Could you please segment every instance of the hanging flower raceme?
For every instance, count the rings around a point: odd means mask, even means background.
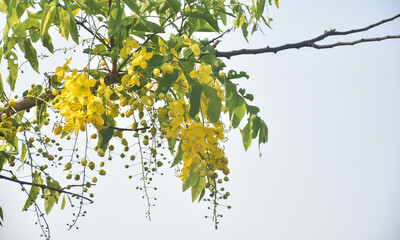
[[[78,134],[79,130],[85,131],[86,127],[86,123],[92,123],[97,129],[101,129],[104,123],[104,120],[101,115],[104,114],[105,110],[104,104],[101,100],[102,95],[108,100],[113,91],[106,86],[103,79],[101,79],[98,91],[100,98],[94,95],[93,94],[91,88],[95,86],[97,80],[93,79],[89,79],[89,75],[86,73],[79,73],[76,69],[68,76],[63,76],[64,84],[64,89],[61,90],[61,94],[57,95],[53,101],[53,109],[60,109],[60,113],[65,119],[66,123],[62,129],[63,132],[69,132],[73,130],[76,135]],[[56,128],[58,135],[60,132],[60,128]],[[60,68],[58,72],[61,72]]]

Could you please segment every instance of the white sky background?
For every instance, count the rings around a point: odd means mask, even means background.
[[[251,78],[237,81],[250,93],[254,93],[254,104],[261,108],[261,115],[269,127],[269,143],[262,146],[262,157],[258,158],[258,150],[255,142],[248,152],[244,152],[239,131],[232,131],[226,144],[226,153],[230,160],[231,180],[225,187],[232,193],[228,203],[233,206],[231,210],[219,208],[223,215],[218,230],[213,230],[213,222],[203,217],[210,213],[206,208],[208,204],[192,204],[189,192],[181,193],[181,182],[165,167],[165,174],[155,181],[158,187],[156,207],[152,208],[152,222],[145,219],[146,202],[141,199],[142,192],[134,190],[136,183],[127,179],[127,173],[117,161],[127,161],[115,159],[107,165],[107,175],[95,188],[95,204],[86,208],[88,215],[78,221],[79,230],[67,231],[66,223],[70,223],[73,218],[69,211],[61,211],[56,205],[48,218],[51,228],[53,239],[205,239],[230,239],[311,240],[316,239],[367,240],[372,239],[391,240],[400,239],[400,107],[400,40],[388,40],[383,42],[365,43],[360,45],[323,50],[308,49],[290,50],[273,54],[233,57],[228,63],[228,68],[246,71]],[[400,12],[400,3],[395,0],[373,1],[321,1],[316,0],[304,1],[282,0],[278,11],[271,11],[274,21],[272,25],[274,29],[250,38],[250,45],[240,39],[240,34],[230,34],[219,46],[220,50],[274,46],[315,37],[330,29],[345,30],[362,27],[392,16]],[[14,240],[25,239],[39,239],[40,229],[34,225],[35,219],[34,214],[20,212],[26,197],[15,184],[2,181],[0,187],[0,204],[3,208],[5,217],[4,227],[0,229],[0,239]],[[357,34],[351,38],[336,37],[325,42],[339,41],[396,34],[400,34],[400,21],[396,20],[364,34]],[[66,56],[62,55],[58,64],[64,63]]]

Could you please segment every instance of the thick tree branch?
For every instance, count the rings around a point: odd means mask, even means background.
[[[323,34],[311,39],[295,43],[287,44],[276,47],[269,47],[254,49],[245,49],[229,51],[224,52],[216,51],[216,56],[229,58],[233,56],[249,54],[275,53],[285,50],[292,49],[298,49],[306,47],[309,47],[318,49],[331,48],[339,46],[353,45],[365,42],[370,42],[379,41],[383,40],[390,39],[400,38],[400,35],[391,35],[382,37],[359,39],[354,41],[346,42],[338,42],[331,44],[323,45],[315,44],[331,36],[348,35],[356,33],[363,32],[376,27],[380,25],[394,20],[400,17],[400,14],[397,15],[362,28],[345,31],[337,31],[333,29],[329,31],[325,31]]]

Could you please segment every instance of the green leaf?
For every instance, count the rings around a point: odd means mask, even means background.
[[[122,19],[124,12],[124,5],[122,5],[120,4],[120,0],[115,0],[117,1],[113,1],[113,3],[111,7],[109,18],[108,29],[108,36],[111,38],[119,29],[122,23]]]
[[[79,44],[79,35],[75,20],[73,15],[72,12],[71,8],[69,4],[69,0],[64,0],[65,5],[67,9],[68,13],[70,17],[70,33],[72,38],[75,43]]]
[[[20,158],[22,162],[25,160],[27,152],[27,148],[25,144],[23,142],[22,147],[21,157]]]
[[[182,188],[183,192],[184,192],[191,187],[196,182],[197,182],[200,177],[200,175],[196,174],[194,174],[194,169],[198,167],[192,166],[191,167],[188,179],[184,180],[182,184]]]
[[[6,162],[8,158],[8,154],[4,152],[0,152],[0,173],[3,168],[4,163]]]
[[[195,183],[193,184],[191,188],[192,201],[193,203],[204,189],[205,187],[206,181],[205,177],[199,177]]]
[[[64,194],[61,206],[61,210],[63,210],[65,207],[66,201],[65,200],[65,196]]]
[[[245,20],[244,12],[242,11],[238,11],[236,19],[234,19],[234,26],[237,28],[241,27],[244,24]]]
[[[0,205],[0,226],[4,226],[2,225],[2,221],[4,221],[3,215],[3,211]]]
[[[198,84],[192,84],[190,85],[189,100],[190,107],[189,110],[189,117],[193,119],[194,119],[199,112],[201,103],[201,98],[203,90],[203,89],[202,85]]]
[[[4,88],[2,79],[2,75],[0,73],[0,96],[2,96],[4,92]]]
[[[39,64],[39,63],[37,59],[37,53],[31,42],[32,41],[28,38],[27,37],[24,41],[24,45],[25,57],[29,62],[33,69],[38,73],[39,73],[39,68],[38,70]]]
[[[255,139],[257,137],[259,130],[261,126],[261,118],[256,115],[252,115],[251,118],[252,123],[251,126],[251,135],[252,139]]]
[[[35,113],[36,115],[37,124],[40,130],[41,126],[42,127],[46,118],[44,115],[45,111],[46,113],[47,108],[47,104],[39,104],[41,105],[38,105],[37,104]]]
[[[226,79],[225,82],[226,99],[225,97],[226,105],[225,103],[226,110],[229,110],[231,114],[233,114],[233,110],[236,106],[237,94],[237,88],[236,84],[233,84],[230,80]]]
[[[142,14],[140,13],[140,9],[136,2],[137,1],[131,0],[123,0],[130,9],[138,15]]]
[[[23,36],[20,34],[26,34],[26,30],[31,29],[40,29],[40,23],[38,19],[30,18],[29,18],[25,20],[25,21],[18,25],[18,27],[14,30],[14,34],[17,36]]]
[[[175,166],[181,162],[182,161],[183,151],[181,147],[182,143],[182,141],[180,141],[180,143],[178,147],[177,151],[175,155],[173,163],[171,164],[171,168]]]
[[[265,0],[257,0],[257,6],[256,11],[258,16],[261,16],[263,13],[265,8],[266,2]]]
[[[232,112],[231,117],[232,126],[233,128],[237,128],[246,112],[246,105],[244,100],[241,96],[237,96],[236,99],[236,105]]]
[[[96,69],[90,69],[89,71],[89,75],[96,79],[104,78],[107,74],[108,76],[108,73],[103,71],[100,71]]]
[[[149,70],[151,70],[155,68],[159,68],[162,65],[164,57],[160,55],[153,55],[153,56],[148,62],[148,66]]]
[[[202,200],[205,194],[205,188],[204,188],[201,193],[198,201],[199,202]]]
[[[254,96],[251,94],[247,94],[243,96],[245,97],[243,98],[249,99],[247,100],[253,101],[254,100]]]
[[[46,188],[44,191],[45,198],[44,202],[46,214],[48,215],[56,202],[57,204],[60,196],[60,193],[57,191],[50,189]],[[56,189],[61,189],[61,188],[58,182],[54,180],[53,181],[49,178],[46,179],[47,182],[47,186]]]
[[[242,130],[240,130],[242,138],[243,145],[245,149],[246,152],[247,150],[251,144],[252,139],[251,132],[251,123],[250,118],[244,129]]]
[[[157,95],[161,93],[162,93],[166,94],[169,90],[172,85],[178,78],[181,72],[175,68],[173,74],[166,74],[160,79],[157,90]]]
[[[279,10],[279,0],[274,0],[275,4],[275,5]]]
[[[99,131],[98,132],[98,140],[97,147],[103,150],[104,151],[106,151],[108,146],[109,142],[113,136],[114,132],[114,129],[110,128],[105,128]],[[103,116],[104,121],[109,124],[112,126],[116,126],[115,125],[113,118],[110,116]]]
[[[45,211],[47,215],[49,214],[55,203],[55,199],[51,196],[51,194],[50,190],[46,188],[44,191],[45,198],[44,201]]]
[[[70,20],[70,16],[68,12],[61,7],[60,6],[58,11],[60,15],[60,31],[62,36],[67,40],[68,40],[70,31],[70,25],[71,21]]]
[[[9,85],[11,90],[14,91],[15,87],[15,83],[17,79],[18,73],[18,59],[17,55],[13,52],[9,52],[6,57],[7,61],[8,59],[9,76],[7,77],[7,81]]]
[[[250,77],[245,73],[247,72],[241,71],[239,72],[241,73],[238,73],[234,70],[230,70],[228,73],[227,78],[230,79],[235,79],[245,77],[248,79]]]
[[[260,148],[261,143],[266,143],[268,140],[268,130],[267,126],[264,121],[261,120],[261,125],[259,131],[259,152],[261,157],[261,153]]]
[[[178,14],[181,7],[181,5],[180,1],[176,0],[166,0],[171,7],[174,11],[177,15]]]
[[[209,11],[209,10],[199,7],[195,9],[190,9],[190,10],[185,12],[184,15],[184,16],[189,17],[201,19],[205,20],[213,29],[215,32],[219,32],[218,22]]]
[[[46,179],[47,185],[48,187],[56,189],[61,189],[61,187],[59,183],[56,180],[49,178]],[[50,191],[56,203],[58,203],[60,196],[60,192],[55,190],[50,189]]]
[[[40,30],[38,29],[28,29],[30,38],[32,42],[36,43],[40,38]]]
[[[208,53],[209,54],[205,54],[202,58],[201,56],[201,62],[204,62],[212,65],[216,60],[215,51],[214,47],[210,45],[209,44],[206,48],[206,49]]]
[[[52,39],[49,34],[45,34],[42,38],[42,42],[43,46],[47,48],[51,53],[54,53],[54,47],[52,43]]]
[[[204,95],[210,100],[207,112],[207,115],[210,121],[212,122],[216,122],[218,121],[220,117],[222,104],[220,99],[217,94],[217,90],[209,86],[205,86],[204,91]]]
[[[54,1],[47,5],[46,5],[42,13],[42,17],[41,21],[40,32],[41,37],[48,33],[48,30],[53,22],[57,11],[56,5],[57,1]]]
[[[37,197],[40,192],[41,188],[37,186],[33,186],[32,184],[29,194],[29,195],[23,207],[22,211],[23,211],[27,209],[36,201]],[[32,183],[37,184],[43,184],[43,180],[41,177],[41,173],[36,171],[32,174]]]
[[[176,142],[177,142],[177,138],[176,137],[174,138],[168,138],[168,147],[170,151],[171,154],[174,154],[175,150]]]
[[[102,6],[98,3],[100,3],[100,1],[88,0],[84,0],[84,2],[94,14],[93,15],[101,14],[102,15],[105,17],[106,15],[106,13],[103,8],[99,7]],[[119,2],[121,1],[117,0],[118,3],[116,4],[120,4]],[[103,2],[104,4],[104,1]],[[111,13],[110,14],[111,16]]]

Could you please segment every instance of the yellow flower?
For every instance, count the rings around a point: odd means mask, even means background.
[[[185,76],[182,72],[181,74],[175,82],[173,88],[174,92],[175,91],[179,88],[183,90],[184,92],[189,93],[189,85]]]
[[[162,38],[159,37],[158,39],[159,49],[161,54],[165,56],[167,53],[167,47],[162,39]]]
[[[75,80],[75,84],[74,85],[72,90],[72,94],[75,98],[76,96],[81,104],[84,100],[84,96],[88,97],[92,95],[90,88],[94,86],[96,84],[96,80],[94,79],[88,79],[88,74],[84,73],[80,73]]]
[[[190,77],[199,79],[200,83],[210,86],[214,86],[214,80],[212,76],[211,75],[212,70],[210,65],[205,65],[203,62],[199,67],[199,69],[198,70],[194,70],[190,72]]]
[[[222,101],[226,100],[225,99],[224,93],[224,89],[223,91],[220,84],[217,80],[216,85],[214,88],[217,90],[217,95],[221,100]]]
[[[184,36],[185,41],[184,44],[190,47],[194,55],[195,54],[196,56],[200,55],[201,52],[198,44],[196,43],[192,43],[192,41],[186,36]]]
[[[133,53],[133,55],[135,58],[132,62],[132,66],[136,66],[140,65],[141,68],[144,69],[146,68],[147,64],[146,60],[148,60],[154,55],[151,53],[147,53],[146,51],[146,47],[143,47],[140,53]]]
[[[77,13],[82,9],[78,8],[74,10],[73,9],[72,13],[74,17],[78,14]]]
[[[172,65],[168,63],[164,63],[161,67],[161,71],[162,70],[165,72],[169,74],[173,74],[173,72],[174,70]]]
[[[107,101],[109,100],[111,95],[112,95],[113,91],[109,87],[105,85],[104,80],[102,77],[100,80],[100,84],[97,91],[98,91],[98,92],[100,96],[104,96]]]
[[[182,182],[183,181],[185,180],[189,177],[190,169],[191,168],[186,167],[184,169],[183,167],[180,174],[180,178]]]
[[[87,123],[91,123],[99,130],[101,129],[104,124],[104,120],[101,116],[100,114],[91,114],[89,115],[88,115],[87,119]]]
[[[192,51],[196,56],[200,55],[201,52],[199,47],[198,44],[192,44],[190,47]]]
[[[128,38],[125,43],[123,47],[120,51],[120,57],[123,58],[129,55],[132,49],[133,48],[137,48],[135,49],[139,48],[139,45],[137,41],[135,40],[131,40]]]
[[[65,73],[70,71],[70,69],[68,65],[71,62],[72,58],[70,58],[62,67],[60,66],[57,67],[55,71],[55,73],[57,77],[56,81],[59,82],[60,82],[64,79]]]
[[[129,85],[133,86],[135,85],[140,86],[140,81],[139,76],[138,74],[134,74],[130,79],[128,83]]]
[[[98,113],[99,114],[103,114],[105,112],[105,108],[104,107],[103,102],[96,97],[92,96],[89,100],[88,98],[87,110],[88,108],[88,114]]]
[[[187,108],[186,103],[187,102],[183,99],[177,99],[179,100],[175,100],[170,103],[171,110],[171,114],[173,114],[173,116],[183,116],[185,113]]]
[[[86,116],[85,112],[77,111],[71,111],[68,117],[66,117],[66,120],[72,125],[69,125],[69,129],[67,130],[71,130],[73,127],[75,135],[77,135],[79,131],[79,130],[84,131],[85,131],[86,127],[85,125],[86,121]],[[63,127],[65,128],[67,125],[67,124]],[[66,131],[64,132],[68,132],[70,131]]]

